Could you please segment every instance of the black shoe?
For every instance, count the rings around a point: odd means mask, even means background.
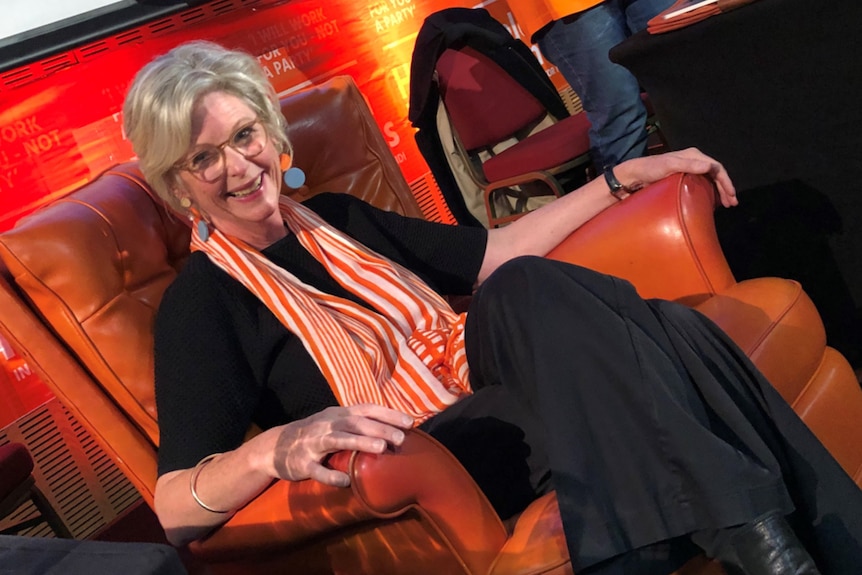
[[[726,545],[717,552],[718,559],[728,575],[821,575],[814,562],[780,512],[772,512],[736,530]]]

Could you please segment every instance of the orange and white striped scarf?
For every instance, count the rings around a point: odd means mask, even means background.
[[[364,403],[383,405],[410,415],[418,424],[471,393],[464,341],[465,314],[456,314],[446,301],[409,270],[363,246],[331,226],[311,210],[286,197],[281,197],[280,206],[284,221],[300,242],[342,287],[370,304],[376,312],[354,302],[325,293],[303,282],[288,271],[272,263],[257,250],[241,241],[214,230],[206,241],[199,238],[197,220],[192,227],[191,251],[203,251],[216,264],[258,296],[288,330],[299,337],[325,377],[340,405],[346,406]]]

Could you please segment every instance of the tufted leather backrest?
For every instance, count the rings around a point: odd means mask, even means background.
[[[113,398],[154,444],[159,443],[153,387],[152,322],[163,293],[188,255],[189,232],[186,224],[153,201],[134,165],[125,165],[108,172],[84,188],[23,220],[2,238],[2,256],[16,283],[54,330]]]
[[[282,111],[288,122],[288,135],[294,146],[294,164],[305,171],[310,194],[300,194],[289,189],[283,191],[299,201],[322,192],[348,192],[382,209],[414,217],[424,217],[372,115],[365,99],[351,78],[347,76],[339,76],[325,83],[291,95],[282,100]]]
[[[188,256],[189,230],[186,221],[172,212],[153,195],[134,162],[113,168],[80,190],[21,220],[13,230],[0,235],[0,254],[19,289],[114,402],[155,447],[159,444],[153,377],[152,324],[163,293]],[[288,134],[295,147],[294,164],[306,171],[309,195],[327,191],[349,192],[385,209],[420,217],[421,213],[358,88],[350,77],[337,77],[321,85],[283,99],[282,108],[289,124]]]

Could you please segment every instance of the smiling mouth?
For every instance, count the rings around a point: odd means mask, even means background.
[[[227,195],[234,198],[242,198],[246,197],[259,190],[262,184],[263,180],[263,173],[261,173],[253,183],[249,187],[239,190],[233,192],[229,192]]]

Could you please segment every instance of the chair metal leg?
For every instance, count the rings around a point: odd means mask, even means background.
[[[32,474],[0,503],[0,518],[5,517],[17,509],[29,499],[38,512],[36,516],[18,523],[0,531],[1,535],[15,534],[44,522],[49,526],[57,538],[73,538],[72,534],[48,499],[36,485]]]
[[[72,539],[73,535],[57,512],[39,488],[34,485],[31,491],[31,500],[40,513],[42,517],[51,528],[58,538],[65,538]]]

